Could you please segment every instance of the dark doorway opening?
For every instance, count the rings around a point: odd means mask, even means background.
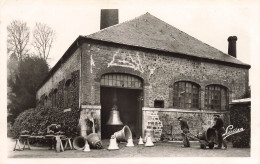
[[[127,125],[131,130],[134,139],[135,138],[140,137],[141,133],[141,123],[142,117],[141,119],[142,114],[141,111],[142,105],[138,98],[142,94],[142,90],[140,89],[127,89],[123,88],[107,87],[101,87],[101,101],[100,99],[101,105],[101,135],[102,139],[106,139],[110,138],[112,134],[116,131],[117,131],[121,130],[124,125]],[[120,118],[123,123],[123,126],[107,125],[106,124],[109,118],[110,112],[112,108],[113,104],[113,98],[114,92],[116,89],[117,97],[117,104],[120,117]]]

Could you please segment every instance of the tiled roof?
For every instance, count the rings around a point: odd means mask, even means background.
[[[87,36],[84,38],[89,38],[93,39],[106,41],[128,45],[141,47],[165,51],[175,53],[193,56],[210,59],[232,63],[244,65],[248,65],[239,60],[208,45],[174,27],[155,17],[148,13],[147,13],[132,20],[128,21],[109,27]]]

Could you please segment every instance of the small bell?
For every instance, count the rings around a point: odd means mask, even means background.
[[[144,144],[143,141],[142,137],[140,136],[139,140],[138,145],[143,145]]]
[[[147,142],[147,137],[150,136],[153,143],[157,142],[156,141],[154,137],[154,130],[152,129],[145,129],[145,135],[144,142]]]
[[[129,147],[133,147],[134,146],[133,141],[133,140],[130,136],[129,138],[126,146]]]
[[[118,150],[119,149],[118,145],[116,141],[116,139],[114,135],[112,135],[110,140],[110,144],[109,145],[108,150]]]
[[[90,150],[90,148],[88,142],[86,140],[85,146],[83,151],[85,152],[89,152]]]
[[[153,141],[152,143],[152,138],[149,136],[148,135],[147,140],[145,144],[146,147],[150,147],[154,146]]]

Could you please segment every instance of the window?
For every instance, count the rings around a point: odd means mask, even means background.
[[[71,79],[67,80],[65,84],[64,95],[64,107],[66,108],[70,106],[71,104],[71,100],[70,96],[71,98],[70,94],[71,86],[70,88],[71,84]]]
[[[104,86],[113,86],[123,88],[131,88],[142,89],[142,80],[137,77],[131,75],[123,74],[105,74],[107,75],[103,75],[101,79],[101,85]]]
[[[47,104],[48,98],[49,97],[45,96],[44,101],[44,105],[46,108]]]
[[[228,105],[227,104],[228,100],[227,89],[224,87],[220,85],[207,85],[205,89],[205,109],[212,110],[226,110],[228,109]]]
[[[54,89],[52,99],[52,105],[53,107],[57,107],[57,98],[58,100],[57,96],[58,98],[57,93],[57,89]]]
[[[154,100],[154,108],[164,108],[164,100]]]
[[[181,81],[174,83],[174,92],[173,105],[174,107],[190,109],[198,109],[199,107],[199,90],[200,86],[194,83],[186,81]]]
[[[50,92],[48,98],[48,106],[51,107],[52,107],[52,92]]]

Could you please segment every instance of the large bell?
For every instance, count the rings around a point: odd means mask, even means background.
[[[119,111],[117,110],[112,110],[111,109],[109,118],[106,124],[109,125],[123,125],[122,121],[120,120]]]
[[[106,124],[109,125],[123,125],[122,121],[120,119],[118,108],[117,104],[116,106],[117,102],[117,94],[116,89],[114,89],[113,104],[114,104],[111,111],[110,110],[110,115],[108,120]]]

